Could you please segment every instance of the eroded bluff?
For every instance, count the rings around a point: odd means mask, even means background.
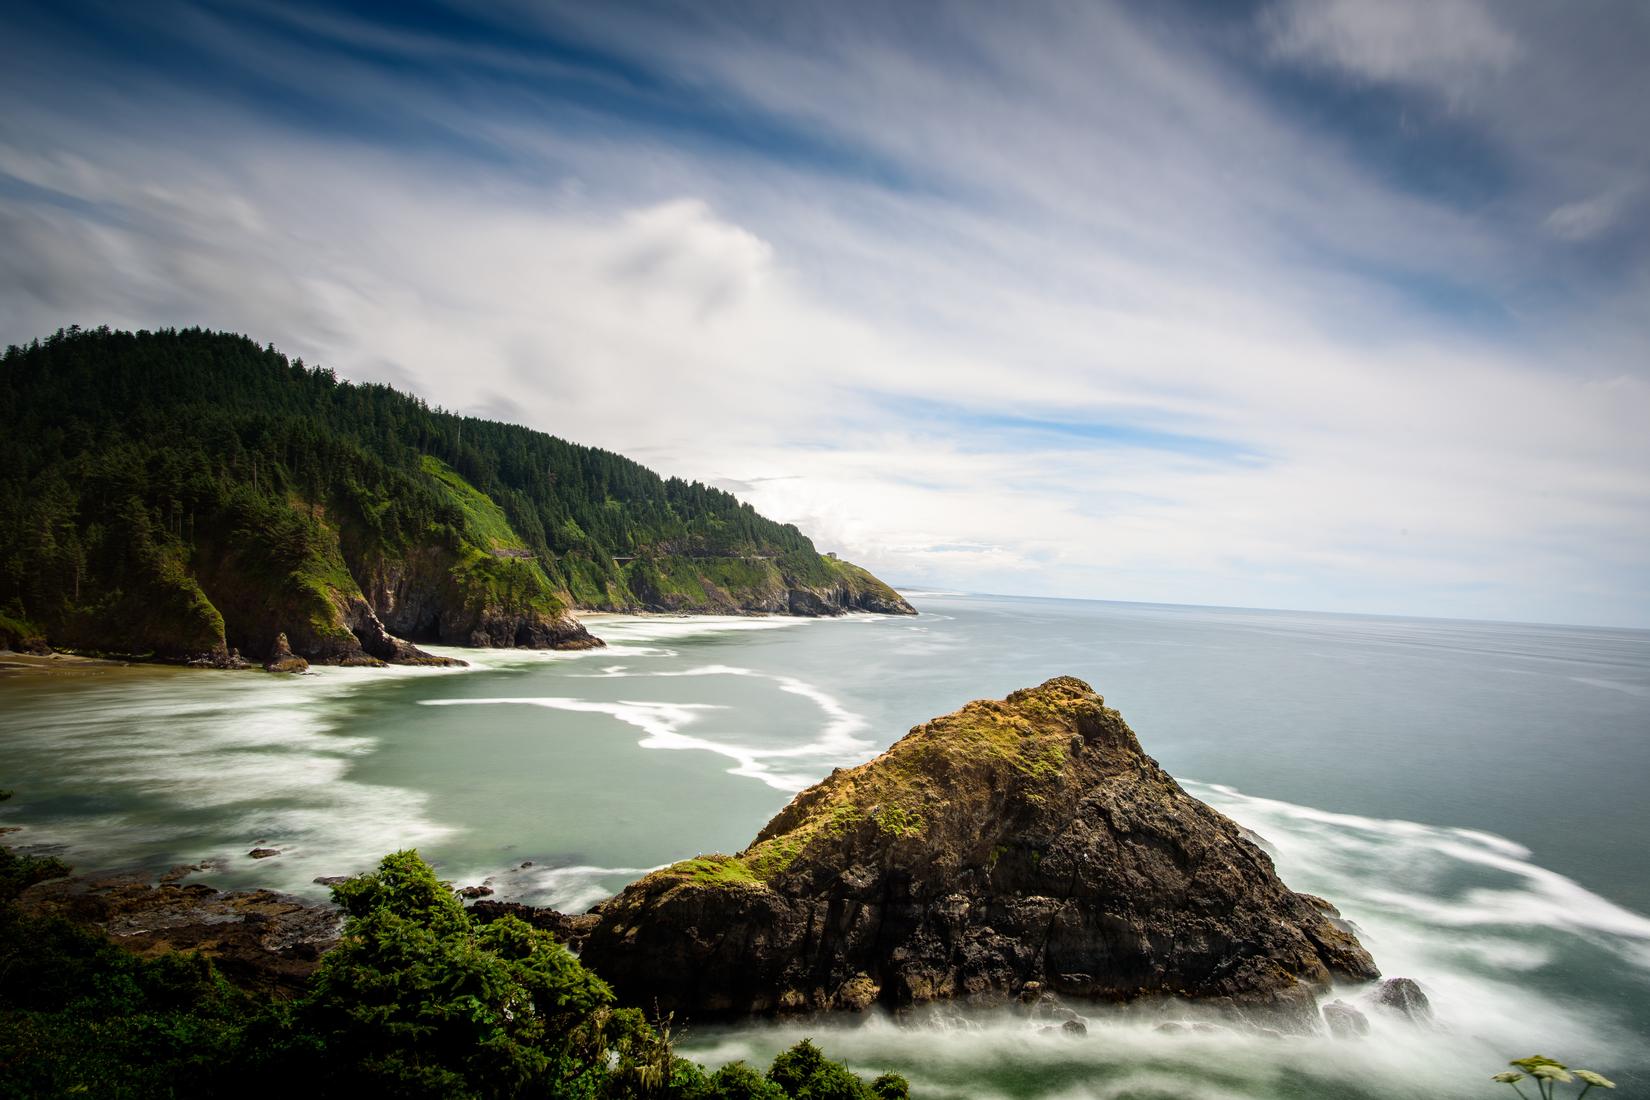
[[[914,729],[877,759],[803,790],[738,856],[705,856],[652,873],[599,907],[583,947],[583,960],[613,984],[625,1001],[698,1016],[911,1004],[940,998],[1005,999],[1027,989],[1120,1000],[1161,993],[1316,1014],[1314,994],[1333,978],[1370,979],[1379,976],[1372,959],[1324,902],[1288,890],[1267,856],[1229,819],[1188,794],[1148,755],[1119,713],[1082,681],[1065,676],[997,701],[977,701]]]

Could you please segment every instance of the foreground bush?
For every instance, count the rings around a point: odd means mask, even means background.
[[[636,1009],[616,1006],[611,989],[550,935],[511,917],[476,925],[453,892],[414,851],[387,855],[375,871],[333,887],[346,918],[342,941],[324,960],[305,995],[291,1004],[249,995],[228,984],[203,957],[173,954],[146,963],[100,936],[57,919],[24,918],[12,902],[32,882],[67,873],[58,861],[30,859],[0,848],[0,1096],[184,1097],[286,1095],[419,1098],[660,1097],[675,1100],[892,1100],[909,1095],[905,1081],[890,1073],[868,1084],[806,1040],[778,1056],[765,1076],[739,1061],[713,1072],[674,1055],[668,1022],[655,1029]]]

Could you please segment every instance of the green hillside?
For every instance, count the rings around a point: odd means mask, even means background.
[[[284,631],[299,654],[323,661],[417,660],[410,643],[547,646],[595,644],[567,614],[571,608],[829,614],[849,609],[910,613],[908,605],[870,573],[822,555],[795,526],[773,523],[721,490],[655,474],[629,459],[521,427],[447,414],[384,385],[347,383],[241,336],[192,329],[137,333],[71,329],[4,353],[0,368],[0,645],[41,634],[53,645],[181,658],[225,653],[228,646],[261,656]]]

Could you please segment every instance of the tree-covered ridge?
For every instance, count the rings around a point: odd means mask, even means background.
[[[325,659],[349,656],[374,628],[369,610],[392,632],[415,640],[530,645],[557,636],[568,605],[599,609],[776,610],[905,609],[895,594],[863,571],[820,555],[796,527],[770,521],[722,490],[655,474],[627,458],[525,428],[446,413],[384,385],[350,383],[240,336],[197,329],[132,332],[71,329],[4,353],[0,372],[0,612],[61,644],[185,655],[227,644],[260,654],[285,630],[299,652]]]

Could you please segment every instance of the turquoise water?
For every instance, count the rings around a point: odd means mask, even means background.
[[[836,620],[593,618],[610,649],[578,654],[461,652],[471,669],[326,670],[298,679],[146,668],[0,680],[1,784],[19,791],[2,813],[17,842],[57,848],[82,868],[216,861],[203,881],[319,892],[312,878],[361,870],[388,849],[415,845],[457,883],[490,882],[499,895],[579,910],[652,867],[701,852],[738,849],[803,784],[875,753],[925,718],[1062,673],[1086,678],[1126,715],[1152,754],[1195,793],[1263,835],[1291,887],[1331,897],[1356,924],[1384,972],[1416,977],[1430,994],[1442,1025],[1428,1032],[1379,1017],[1368,1041],[1156,1032],[1157,1015],[1083,1007],[1091,1031],[1075,1040],[1004,1013],[952,1015],[916,1026],[888,1021],[689,1030],[688,1047],[706,1059],[764,1058],[799,1036],[827,1028],[830,1049],[868,1070],[896,1065],[930,1095],[1098,1096],[1497,1095],[1486,1078],[1508,1058],[1538,1051],[1610,1072],[1630,1095],[1650,1089],[1650,870],[1644,854],[1650,816],[1650,632],[1099,603],[915,594],[922,617]],[[281,848],[279,858],[250,861],[254,844]]]

